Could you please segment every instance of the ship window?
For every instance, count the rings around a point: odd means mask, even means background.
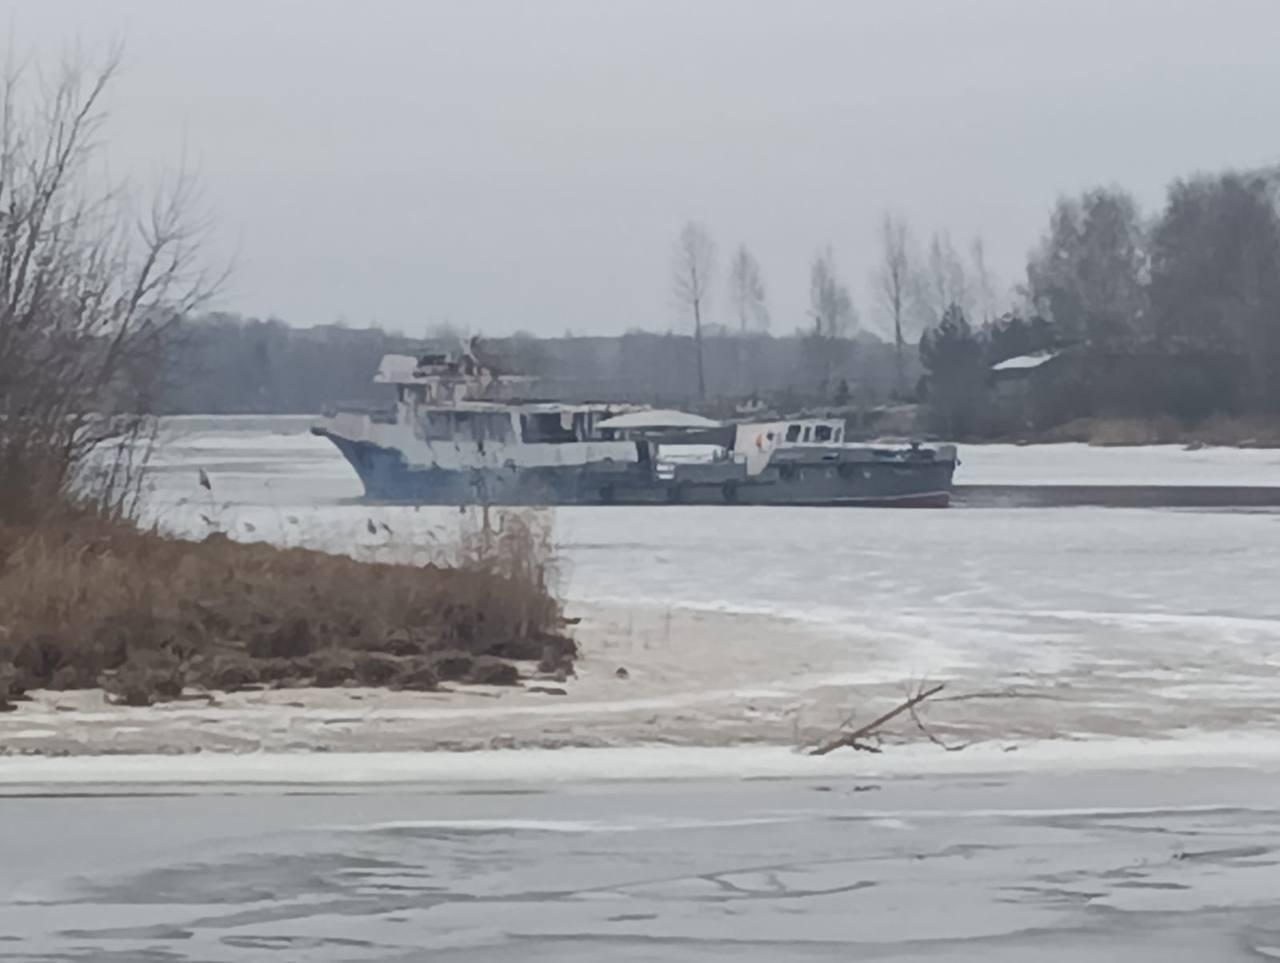
[[[417,413],[418,436],[425,441],[442,441],[509,442],[512,435],[510,416],[504,412],[429,410],[420,409]]]
[[[819,442],[828,442],[832,440],[833,431],[831,426],[827,425],[817,425],[814,430],[814,439]]]
[[[572,442],[576,440],[572,416],[568,419],[569,423],[566,427],[559,412],[521,414],[522,432],[524,443],[557,443]]]
[[[437,410],[425,410],[419,409],[416,418],[419,437],[425,441],[450,440],[454,437],[455,429],[450,412]]]
[[[797,424],[793,424],[788,427],[785,438],[786,442],[795,442],[799,441],[801,432],[801,426]]]
[[[812,430],[810,426],[805,426],[803,434],[803,439],[805,443],[811,442],[811,432]]]
[[[461,439],[483,442],[487,441],[506,442],[510,440],[511,426],[509,415],[502,412],[458,412],[457,417],[457,436]]]
[[[843,428],[837,427],[834,431],[833,440],[836,444],[842,442],[843,432]]]
[[[453,414],[454,432],[454,438],[458,441],[466,440],[471,441],[477,438],[476,424],[477,420],[470,412],[458,412]]]

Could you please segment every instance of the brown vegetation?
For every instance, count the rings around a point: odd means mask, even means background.
[[[192,217],[194,183],[180,172],[146,204],[119,186],[103,185],[94,172],[103,144],[104,98],[117,66],[113,56],[97,72],[72,59],[38,84],[10,64],[0,70],[0,710],[28,689],[103,687],[118,702],[138,706],[181,695],[186,686],[229,689],[253,685],[362,685],[432,688],[439,682],[436,653],[457,651],[469,659],[462,677],[493,684],[513,684],[519,675],[508,660],[528,659],[557,672],[573,662],[573,643],[561,635],[561,608],[549,588],[550,536],[536,516],[489,516],[462,540],[456,567],[373,564],[306,550],[237,543],[220,534],[195,544],[135,528],[152,436],[149,413],[176,330],[219,286],[200,264],[201,219]]]
[[[1280,418],[1216,416],[1196,422],[1184,422],[1171,416],[1160,416],[1151,418],[1086,418],[1076,419],[1040,434],[1035,440],[1046,442],[1080,442],[1102,447],[1115,447],[1171,444],[1269,448],[1280,447]]]
[[[502,534],[492,533],[487,556],[473,552],[467,564],[453,567],[373,563],[302,549],[237,543],[220,534],[192,543],[85,515],[61,523],[0,530],[0,702],[34,688],[70,689],[103,686],[116,701],[139,706],[180,695],[184,687],[229,690],[258,685],[363,685],[432,690],[441,679],[504,685],[516,684],[520,674],[510,660],[536,661],[549,671],[573,663],[575,644],[560,632],[564,623],[525,523],[503,520]]]

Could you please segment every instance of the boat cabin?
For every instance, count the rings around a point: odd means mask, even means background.
[[[739,426],[740,436],[737,447],[741,447],[744,441],[760,449],[768,449],[803,446],[828,446],[845,444],[845,423],[839,419],[798,419],[780,422],[758,423]]]
[[[373,379],[375,383],[395,385],[397,401],[402,404],[449,403],[482,397],[501,382],[512,380],[500,376],[475,358],[470,352],[439,352],[416,357],[405,355],[385,355]]]
[[[787,422],[781,438],[778,442],[779,446],[812,445],[836,445],[844,443],[844,420],[805,419],[803,420]]]
[[[473,401],[442,405],[410,400],[405,406],[407,418],[415,427],[415,432],[423,441],[469,441],[514,444],[560,444],[601,440],[603,433],[596,428],[598,424],[618,414],[618,407],[601,404],[566,405],[546,403],[509,404]]]

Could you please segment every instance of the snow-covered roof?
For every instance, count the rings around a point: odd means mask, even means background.
[[[720,427],[721,423],[695,414],[673,410],[643,410],[616,416],[597,423],[596,429],[642,430],[647,429],[689,428],[713,428]]]
[[[992,366],[991,371],[1006,371],[1035,369],[1059,356],[1057,351],[1046,350],[1030,354],[1013,357],[1000,362]]]

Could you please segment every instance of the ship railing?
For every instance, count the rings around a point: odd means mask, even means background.
[[[326,406],[322,413],[325,418],[335,418],[343,415],[366,416],[372,423],[387,424],[396,424],[396,407],[374,402],[351,401],[334,403]]]

